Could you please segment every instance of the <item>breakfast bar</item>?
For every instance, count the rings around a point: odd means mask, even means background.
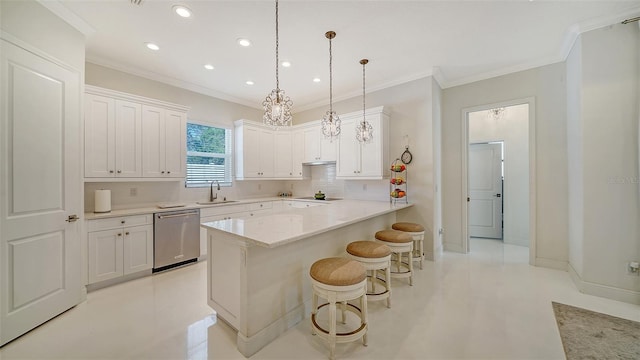
[[[237,347],[244,356],[249,357],[307,316],[311,307],[311,286],[308,273],[313,262],[323,257],[344,256],[347,244],[356,240],[373,239],[376,231],[390,227],[396,220],[396,212],[413,204],[391,204],[387,202],[350,200],[341,200],[304,208],[292,208],[262,216],[221,220],[201,224],[207,231],[208,260],[207,279],[207,303],[217,312],[218,317],[237,330]]]

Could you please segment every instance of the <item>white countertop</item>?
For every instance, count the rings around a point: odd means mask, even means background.
[[[414,205],[412,204],[392,204],[382,201],[373,201],[351,200],[344,199],[336,201],[326,202],[326,206],[318,206],[306,208],[297,208],[263,216],[222,220],[204,223],[200,226],[209,229],[229,233],[240,237],[245,241],[268,248],[276,247],[334,229],[356,223],[371,218],[393,212]]]

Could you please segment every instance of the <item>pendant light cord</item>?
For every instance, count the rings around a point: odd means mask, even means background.
[[[329,56],[330,72],[330,110],[331,114],[333,112],[332,107],[332,40],[333,39],[329,38],[329,52],[330,58]]]
[[[366,64],[363,60],[362,62],[363,68],[363,118],[362,123],[363,125],[366,123],[365,114],[366,105],[365,104],[365,68]],[[364,129],[364,126],[363,127]]]
[[[276,4],[275,8],[276,14],[276,23],[275,21],[276,29],[276,90],[280,91],[279,90],[279,35],[278,30],[279,26],[278,19],[278,0],[276,0]]]

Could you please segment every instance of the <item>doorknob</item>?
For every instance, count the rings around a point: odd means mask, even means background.
[[[499,198],[501,197],[501,194],[496,194],[495,196]]]
[[[79,218],[78,216],[74,214],[75,215],[72,215],[68,216],[68,219],[64,221],[70,222],[74,222],[80,219]]]

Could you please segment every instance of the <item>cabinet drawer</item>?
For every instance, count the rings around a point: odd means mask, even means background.
[[[228,205],[220,206],[204,207],[200,209],[201,218],[217,215],[231,214],[246,211],[246,205],[242,204],[236,205]]]
[[[258,210],[271,209],[272,207],[272,202],[270,201],[266,202],[250,203],[249,206],[249,210],[251,211]]]
[[[144,215],[126,216],[103,219],[93,220],[89,220],[87,224],[87,232],[118,228],[133,226],[152,224],[153,223],[152,214],[146,214]]]

